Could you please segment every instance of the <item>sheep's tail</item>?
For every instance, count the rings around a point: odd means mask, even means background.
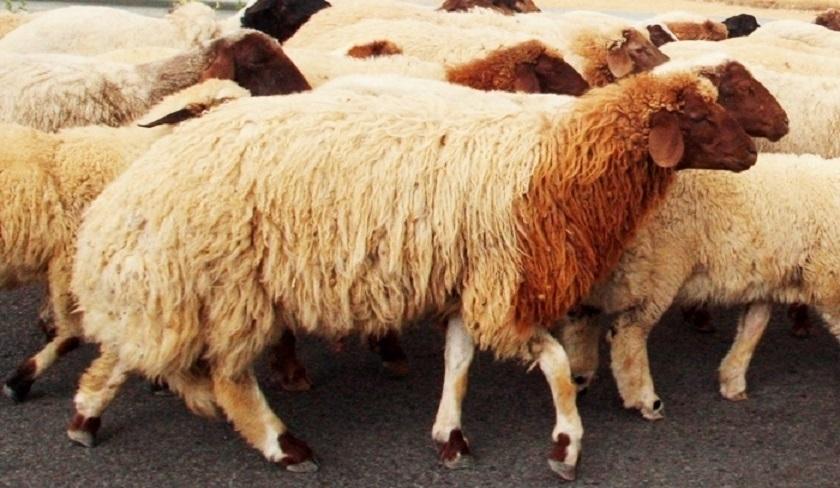
[[[179,395],[184,401],[189,410],[198,415],[209,418],[218,418],[220,413],[214,397],[211,378],[206,371],[199,372],[192,371],[188,372],[179,372],[172,374],[163,376],[162,379],[168,385],[169,389]]]

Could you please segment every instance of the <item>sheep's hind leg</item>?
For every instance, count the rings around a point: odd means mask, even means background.
[[[289,329],[285,329],[282,334],[280,339],[276,345],[272,348],[271,368],[274,373],[273,383],[280,386],[284,390],[293,392],[300,391],[306,391],[312,388],[312,383],[304,366],[297,357],[296,352],[296,338],[293,332]]]
[[[17,402],[21,402],[25,400],[35,380],[39,377],[60,357],[77,348],[81,342],[79,336],[62,334],[55,337],[38,352],[21,363],[16,370],[8,379],[4,385],[3,391],[6,396]]]
[[[236,429],[250,445],[262,452],[269,461],[278,463],[293,472],[311,472],[317,470],[317,465],[314,461],[312,452],[306,444],[293,436],[282,422],[271,410],[257,383],[252,370],[248,370],[233,379],[216,371],[211,372],[215,400]]]
[[[823,318],[830,333],[835,336],[835,337],[840,342],[840,309],[832,309],[829,311],[825,311],[824,309],[820,309],[821,314]]]
[[[765,331],[771,315],[772,308],[770,304],[761,302],[748,305],[746,310],[742,315],[739,320],[736,336],[729,351],[721,363],[719,370],[720,392],[724,398],[734,401],[745,400],[747,397],[745,376],[755,350]]]
[[[659,317],[651,320],[649,316],[643,320],[639,318],[643,316],[639,310],[624,312],[617,318],[608,337],[610,343],[611,367],[614,377],[625,407],[639,410],[643,417],[649,420],[657,420],[663,418],[664,405],[655,393],[650,370],[647,348],[648,335]]]
[[[383,370],[388,377],[396,379],[406,377],[409,372],[407,357],[401,346],[398,334],[394,331],[388,331],[384,335],[377,337],[369,335],[368,339],[371,350],[379,354],[382,362]]]
[[[536,361],[544,375],[550,387],[556,411],[556,422],[552,434],[553,448],[548,459],[549,467],[564,480],[570,481],[575,479],[577,463],[580,455],[583,432],[582,423],[576,407],[576,387],[572,381],[570,363],[565,351],[560,343],[546,331],[542,330],[534,336],[528,346],[528,360]]]
[[[439,449],[440,462],[449,469],[468,468],[473,462],[467,438],[462,434],[461,421],[462,403],[467,390],[468,373],[474,354],[475,345],[460,316],[449,318],[446,331],[444,384],[436,418],[432,431],[432,437]]]
[[[76,412],[66,432],[71,440],[86,447],[93,447],[95,443],[95,437],[100,425],[101,415],[116,395],[119,389],[127,378],[128,371],[115,352],[106,350],[90,365],[81,378],[78,390],[74,399]]]

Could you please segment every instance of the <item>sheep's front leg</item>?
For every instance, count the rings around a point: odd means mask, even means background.
[[[556,422],[552,434],[553,448],[548,459],[549,467],[563,479],[571,481],[575,479],[577,463],[580,455],[583,430],[582,423],[576,407],[576,388],[572,380],[569,360],[562,346],[555,338],[545,331],[539,331],[529,344],[529,359],[536,361],[546,378],[550,387],[556,412]]]
[[[251,446],[261,451],[269,461],[279,463],[289,471],[298,472],[311,472],[317,470],[317,465],[314,461],[311,449],[302,441],[294,437],[279,418],[273,413],[259,387],[252,371],[249,370],[234,378],[212,371],[213,393],[216,401],[237,430]]]
[[[599,351],[601,328],[595,321],[593,317],[571,317],[561,323],[560,341],[569,359],[573,380],[579,392],[586,390],[596,379],[599,365]]]
[[[745,375],[756,347],[763,335],[771,315],[771,305],[767,303],[754,303],[747,306],[745,313],[740,317],[735,339],[729,351],[721,363],[719,370],[720,392],[724,398],[735,401],[747,399]]]
[[[433,440],[437,443],[441,462],[448,468],[461,468],[468,467],[472,461],[468,443],[461,430],[461,419],[462,403],[467,390],[468,376],[468,371],[474,355],[475,345],[460,316],[456,316],[449,320],[446,331],[444,383],[438,411],[432,432]]]
[[[401,346],[398,334],[394,331],[389,331],[380,337],[368,336],[369,348],[380,356],[382,362],[383,370],[388,377],[396,379],[406,377],[409,373],[409,369],[407,357]]]
[[[274,346],[272,354],[271,367],[275,374],[274,382],[280,386],[283,390],[295,392],[296,391],[306,391],[312,388],[312,383],[303,364],[299,360],[296,355],[296,338],[293,332],[285,328],[278,343]]]
[[[663,403],[655,393],[650,370],[647,348],[647,340],[649,333],[659,317],[651,319],[648,314],[643,314],[638,310],[621,313],[617,318],[607,338],[610,342],[611,362],[611,367],[614,377],[625,407],[638,409],[647,420],[657,420],[663,418]]]

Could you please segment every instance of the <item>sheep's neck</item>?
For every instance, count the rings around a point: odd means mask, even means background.
[[[209,56],[203,50],[194,50],[189,52],[159,61],[145,64],[138,67],[139,71],[149,84],[148,101],[150,105],[158,103],[166,96],[200,82],[202,73],[209,64]]]

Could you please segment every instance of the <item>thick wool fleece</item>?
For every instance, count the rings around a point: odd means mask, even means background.
[[[32,20],[0,39],[0,51],[10,53],[63,53],[85,55],[94,55],[116,49],[144,46],[153,46],[185,49],[197,47],[200,43],[221,36],[221,29],[217,24],[213,9],[199,2],[192,2],[179,7],[162,19],[132,13],[124,9],[94,6],[75,6],[56,9],[40,13]]]
[[[718,96],[709,82],[685,75],[658,77],[642,75],[577,99],[571,112],[553,113],[544,109],[527,110],[517,95],[480,92],[432,81],[403,79],[401,83],[372,79],[367,92],[336,82],[309,93],[252,101],[236,101],[182,127],[143,156],[91,205],[80,231],[73,285],[85,314],[85,336],[118,353],[123,363],[150,376],[182,375],[200,360],[225,376],[241,374],[285,326],[333,337],[355,332],[374,334],[459,310],[478,345],[506,358],[520,354],[534,327],[550,324],[607,269],[649,205],[658,200],[672,173],[652,168],[648,160],[645,122],[654,110],[675,109],[680,91],[695,89],[709,102]]]
[[[3,38],[7,34],[24,24],[30,21],[35,17],[31,14],[22,12],[0,12],[0,38]]]

